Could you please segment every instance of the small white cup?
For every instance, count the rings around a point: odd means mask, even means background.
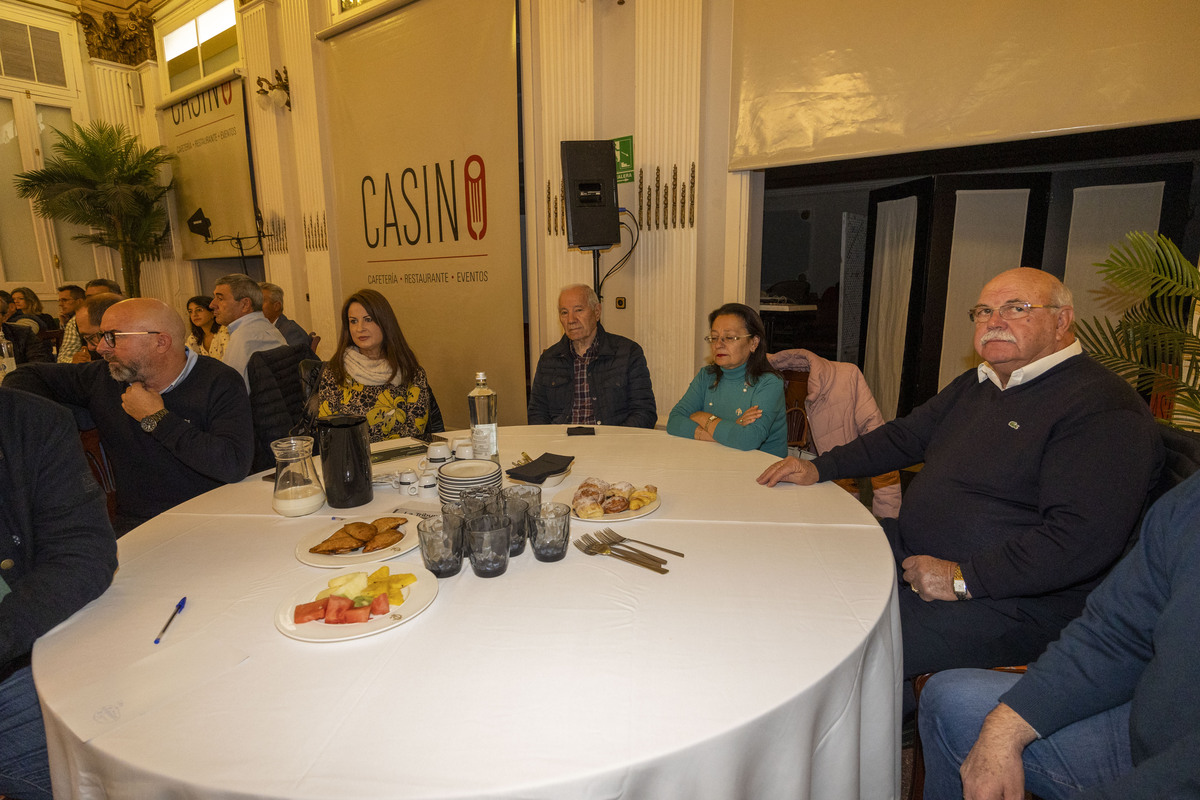
[[[427,455],[419,463],[420,469],[423,470],[431,469],[435,470],[442,465],[453,460],[453,454],[450,445],[444,442],[437,442],[429,445],[427,449]]]
[[[418,479],[417,473],[413,470],[409,469],[400,473],[398,484],[398,489],[401,494],[417,495],[418,491],[418,487],[417,483]]]
[[[427,470],[418,476],[417,484],[418,488],[417,496],[423,498],[437,498],[439,495],[438,490],[437,473],[432,470]]]
[[[456,446],[454,452],[455,460],[468,460],[474,458],[474,451],[473,446],[469,443],[464,442]]]

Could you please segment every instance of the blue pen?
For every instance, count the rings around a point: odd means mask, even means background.
[[[158,644],[170,625],[178,614],[183,610],[187,599],[185,595],[177,604],[173,612],[155,639],[153,644]]]

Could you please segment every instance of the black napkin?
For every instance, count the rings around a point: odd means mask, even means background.
[[[542,484],[547,477],[564,472],[572,463],[574,457],[545,453],[536,459],[526,464],[507,470],[506,474],[512,479],[535,484]]]

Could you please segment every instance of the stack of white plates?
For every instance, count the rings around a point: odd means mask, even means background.
[[[439,467],[437,476],[438,482],[439,496],[442,502],[450,502],[458,500],[460,493],[466,490],[476,488],[492,488],[501,486],[502,476],[501,468],[498,463],[484,459],[467,459],[450,462]]]

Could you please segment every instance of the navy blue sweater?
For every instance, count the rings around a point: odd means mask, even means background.
[[[997,599],[1057,595],[1078,613],[1084,598],[1125,551],[1163,460],[1162,446],[1145,402],[1121,379],[1085,355],[1074,356],[1032,380],[1003,391],[971,369],[912,412],[816,459],[821,480],[878,474],[924,461],[924,466],[906,491],[898,522],[898,556],[928,555],[960,563],[971,596]]]
[[[168,413],[148,435],[122,408],[121,397],[128,386],[112,378],[105,360],[84,364],[29,364],[16,370],[4,384],[89,410],[113,469],[117,491],[117,513],[142,522],[182,502],[224,484],[241,480],[249,473],[254,445],[250,405],[240,374],[211,357],[200,356],[186,379],[162,397]]]

